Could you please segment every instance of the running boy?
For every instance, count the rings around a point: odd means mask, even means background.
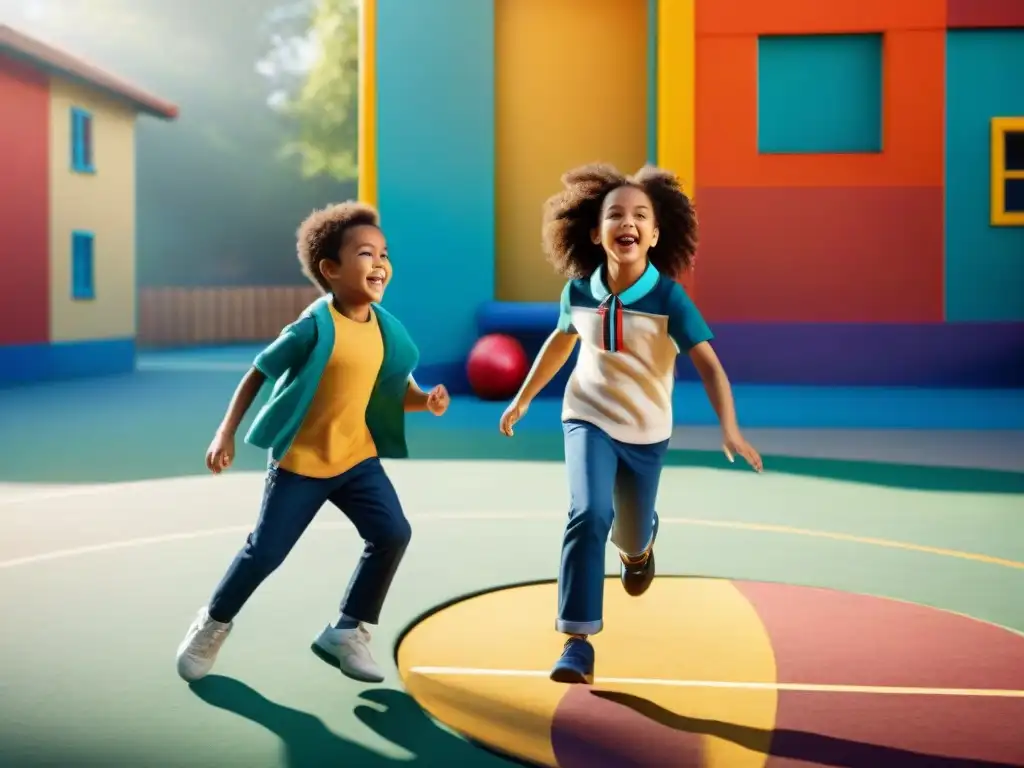
[[[281,564],[325,502],[330,501],[350,519],[365,542],[365,550],[351,578],[336,621],[326,626],[313,643],[313,652],[351,678],[375,683],[385,679],[367,647],[371,637],[364,624],[376,624],[392,581],[411,537],[411,527],[379,458],[406,456],[405,412],[427,410],[440,417],[447,409],[450,397],[442,385],[427,393],[418,388],[411,375],[418,361],[418,351],[402,324],[379,305],[393,270],[375,209],[350,201],[311,214],[298,230],[298,254],[304,273],[325,292],[259,354],[238,387],[205,457],[208,469],[219,474],[233,463],[236,430],[266,379],[277,383],[246,436],[246,441],[271,453],[259,519],[208,602],[199,612],[178,649],[177,670],[186,681],[198,680],[210,671],[238,613],[255,590]]]
[[[602,630],[604,555],[609,535],[621,554],[620,579],[628,595],[639,596],[649,588],[655,572],[653,547],[659,525],[655,505],[661,469],[673,427],[672,396],[676,355],[687,353],[697,369],[722,426],[724,451],[731,462],[738,453],[757,471],[762,471],[761,458],[740,434],[728,379],[710,343],[713,334],[675,277],[694,260],[698,222],[691,202],[672,173],[649,166],[628,178],[605,164],[578,167],[563,177],[564,191],[546,201],[543,229],[544,246],[550,262],[569,281],[562,292],[558,325],[542,348],[519,393],[502,416],[499,429],[508,437],[535,397],[567,361],[578,339],[582,340],[579,356],[565,390],[562,416],[571,505],[564,536],[559,581],[559,612],[555,629],[569,636],[550,678],[563,683],[593,683],[595,655],[587,637]]]

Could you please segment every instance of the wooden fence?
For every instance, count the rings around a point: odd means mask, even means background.
[[[180,288],[148,288],[139,290],[137,342],[142,347],[186,346],[196,344],[228,344],[264,341],[275,337],[286,324],[294,320],[303,309],[320,294],[316,288],[300,286],[273,286],[268,287]]]

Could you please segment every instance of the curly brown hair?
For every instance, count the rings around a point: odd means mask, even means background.
[[[367,204],[355,201],[347,201],[312,212],[299,226],[297,234],[297,253],[304,275],[326,292],[330,292],[330,286],[320,272],[319,264],[326,259],[338,262],[346,232],[355,227],[366,225],[380,227],[379,214],[375,208]]]
[[[650,262],[665,276],[677,277],[693,264],[696,252],[698,224],[696,212],[690,199],[683,191],[678,177],[672,172],[647,164],[632,176],[624,175],[611,165],[596,162],[566,172],[561,179],[565,189],[547,200],[544,207],[542,235],[543,247],[549,261],[561,275],[568,279],[588,277],[607,260],[603,246],[592,241],[591,234],[599,222],[601,210],[605,197],[615,189],[624,186],[634,186],[644,191],[653,203],[655,220],[659,229],[658,243],[647,252]]]

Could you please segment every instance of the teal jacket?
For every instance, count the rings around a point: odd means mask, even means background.
[[[278,338],[257,356],[252,365],[270,379],[276,382],[268,401],[259,411],[245,438],[246,442],[260,448],[269,449],[274,460],[279,462],[288,451],[314,398],[324,369],[332,354],[335,342],[335,325],[330,310],[331,295],[326,295],[311,303],[294,322],[284,328]],[[379,305],[375,304],[371,308],[376,314],[383,341],[384,357],[366,413],[366,422],[381,458],[406,458],[408,454],[405,431],[405,413],[404,400],[411,375],[419,360],[419,352],[403,325]]]

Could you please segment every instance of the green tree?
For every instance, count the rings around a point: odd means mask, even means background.
[[[298,87],[284,92],[278,106],[280,112],[295,121],[298,135],[286,142],[283,148],[283,155],[297,161],[304,177],[328,176],[340,180],[351,180],[357,177],[358,103],[358,0],[320,0],[313,12],[307,37],[297,48],[306,51],[304,79]]]

